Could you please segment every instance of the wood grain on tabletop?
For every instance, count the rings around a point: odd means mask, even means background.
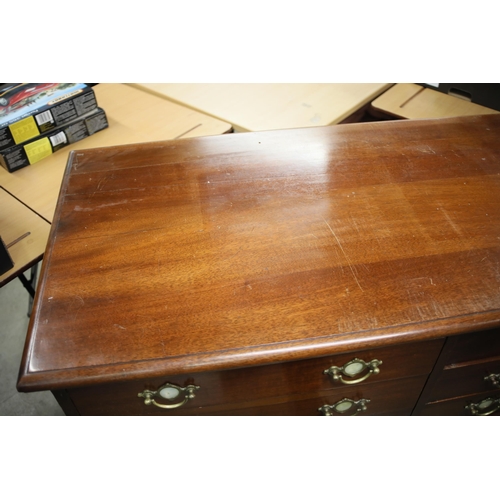
[[[133,86],[192,108],[230,123],[239,131],[256,131],[328,125],[340,122],[372,100],[393,84],[385,83],[335,84],[302,83],[283,84],[199,83],[140,83]]]
[[[408,83],[403,84],[396,84],[373,101],[371,105],[376,111],[380,111],[400,118],[415,119],[445,118],[459,116],[466,116],[486,114],[498,114],[498,111],[479,105],[457,97],[448,95],[438,91],[414,84]]]
[[[279,361],[435,337],[500,324],[500,115],[441,120],[396,121],[240,134],[75,152],[62,191],[30,330],[31,346],[23,361],[22,387],[75,382],[83,373],[87,382],[210,369]]]
[[[0,168],[0,185],[20,199],[47,220],[52,221],[63,174],[70,150],[96,148],[126,144],[191,137],[222,134],[231,131],[231,125],[133,88],[124,84],[99,84],[93,87],[98,105],[106,112],[109,124],[108,128],[58,151],[41,161],[12,173]]]
[[[40,260],[41,255],[43,254],[50,230],[50,225],[42,218],[21,203],[7,192],[0,188],[0,235],[7,246],[18,239],[18,241],[7,249],[14,263],[14,267],[6,272],[0,275],[0,286],[4,285],[20,273],[28,269]]]

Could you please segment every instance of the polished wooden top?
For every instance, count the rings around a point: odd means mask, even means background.
[[[0,188],[0,235],[6,245],[13,244],[7,249],[14,263],[14,267],[0,275],[0,287],[4,285],[35,264],[40,260],[43,254],[49,233],[50,227],[49,223],[43,219],[4,190]]]
[[[466,116],[486,114],[495,114],[499,113],[498,111],[473,103],[458,97],[445,94],[441,92],[418,85],[410,83],[404,83],[395,85],[374,100],[371,105],[374,109],[400,118],[415,119],[438,118],[445,118],[459,116]]]
[[[397,121],[239,134],[78,151],[72,153],[59,200],[30,325],[19,382],[20,390],[34,390],[284,361],[361,348],[431,338],[500,325],[500,114],[440,120]]]
[[[151,141],[222,134],[231,131],[231,125],[221,121],[123,84],[100,84],[93,87],[98,104],[106,113],[109,123],[109,127],[66,148],[60,150],[39,162],[12,173],[0,167],[0,185],[47,220],[52,220],[64,171],[70,150],[94,148]]]
[[[330,125],[340,122],[367,104],[393,84],[387,83],[254,83],[141,83],[134,86],[158,96],[165,98],[230,123],[239,131],[256,131]]]

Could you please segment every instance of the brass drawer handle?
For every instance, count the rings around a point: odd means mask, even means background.
[[[333,366],[323,372],[324,374],[329,375],[332,379],[332,381],[336,381],[340,380],[343,384],[356,384],[365,380],[373,374],[378,374],[380,371],[379,366],[383,362],[375,359],[367,363],[363,360],[356,358],[347,363],[342,367]],[[352,380],[347,380],[341,377],[342,375],[347,376],[352,378],[366,370],[368,368],[368,372],[360,378]]]
[[[491,381],[493,386],[498,387],[500,387],[500,374],[491,374],[483,378],[486,381]]]
[[[325,416],[333,416],[335,412],[341,415],[345,415],[349,410],[355,409],[354,413],[351,414],[352,417],[363,411],[367,410],[367,405],[371,401],[367,399],[361,399],[357,401],[347,398],[345,398],[332,405],[324,405],[317,410]]]
[[[494,413],[500,409],[500,397],[495,399],[490,397],[483,400],[478,403],[471,403],[464,407],[470,410],[472,415],[477,416],[483,416],[490,415]]]
[[[170,383],[166,383],[156,391],[145,390],[137,395],[146,399],[143,404],[148,405],[152,404],[160,408],[167,409],[174,409],[182,406],[195,397],[195,391],[201,388],[199,386],[189,385],[185,387],[181,387]],[[184,399],[180,402],[168,405],[159,403],[154,399],[157,396],[161,397],[167,400],[175,400],[182,394],[184,394]]]

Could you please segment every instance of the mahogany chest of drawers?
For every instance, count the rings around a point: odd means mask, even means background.
[[[20,391],[52,390],[67,415],[428,415],[494,414],[500,405],[500,114],[439,120],[371,123],[228,135],[75,151],[70,154],[44,261],[18,381]]]

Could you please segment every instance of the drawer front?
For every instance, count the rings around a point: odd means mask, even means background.
[[[448,367],[443,370],[437,379],[429,395],[429,401],[436,401],[480,393],[489,392],[496,389],[500,389],[500,358],[489,362],[469,364],[460,366],[454,368]]]
[[[283,402],[296,399],[314,398],[321,395],[325,392],[338,391],[371,385],[388,380],[426,375],[430,372],[442,346],[443,340],[429,341],[358,352],[292,362],[216,372],[206,372],[127,382],[75,389],[68,391],[73,402],[80,412],[113,415],[119,407],[128,414],[157,414],[159,409],[153,405],[145,405],[145,399],[137,396],[146,390],[157,391],[167,383],[183,387],[191,384],[200,388],[194,392],[194,397],[183,405],[186,409],[228,405],[233,407],[250,402],[266,399],[281,398]],[[334,380],[323,372],[334,366],[341,367],[356,359],[360,359],[368,363],[374,360],[382,361],[378,373],[369,374],[369,369],[365,369],[362,373],[353,379],[346,375],[341,374],[342,378],[349,381],[369,375],[365,380],[355,384],[345,384],[340,380]],[[168,401],[155,395],[155,401],[161,404],[173,404],[183,400],[182,394],[179,400]]]
[[[478,395],[459,398],[427,404],[419,414],[425,416],[469,416],[473,415],[472,408],[466,408],[472,404],[476,405],[477,415],[491,413],[491,416],[500,416],[500,391]],[[486,400],[491,400],[491,404],[487,407],[488,401]]]
[[[286,403],[262,405],[251,407],[228,409],[213,408],[209,415],[271,416],[323,416],[326,406],[331,416],[343,416],[410,415],[414,404],[426,380],[426,376],[382,382],[361,387],[351,391],[341,390],[342,394],[337,392],[317,398],[291,401]],[[335,405],[344,412],[334,410]],[[362,400],[366,401],[363,406],[359,404]]]
[[[410,413],[428,377],[424,376],[414,377],[338,389],[315,394],[315,398],[304,394],[293,397],[286,395],[270,398],[244,401],[239,403],[231,403],[203,406],[195,398],[179,408],[171,409],[160,408],[154,405],[146,405],[140,399],[125,400],[117,398],[113,399],[108,395],[95,391],[91,398],[83,398],[80,393],[75,395],[75,391],[68,391],[70,396],[81,415],[135,415],[139,416],[184,415],[322,415],[317,409],[324,405],[334,405],[346,398],[355,402],[365,398],[371,401],[366,404],[367,410],[361,413],[370,415],[381,414],[392,414],[401,411],[405,414]],[[354,412],[354,408],[346,414]],[[334,409],[333,414],[339,414]],[[103,400],[107,404],[100,404]]]
[[[495,329],[486,331],[454,336],[449,338],[446,345],[445,362],[446,365],[456,364],[482,360],[484,359],[500,357],[500,329]]]
[[[307,400],[307,402],[297,401],[287,404],[258,407],[250,409],[246,409],[234,410],[230,412],[227,411],[215,412],[207,414],[213,416],[319,416],[320,412],[315,410],[316,406],[324,404],[322,400]],[[374,413],[371,408],[366,411],[360,413],[356,416],[410,416],[413,408],[390,410],[383,413]]]

